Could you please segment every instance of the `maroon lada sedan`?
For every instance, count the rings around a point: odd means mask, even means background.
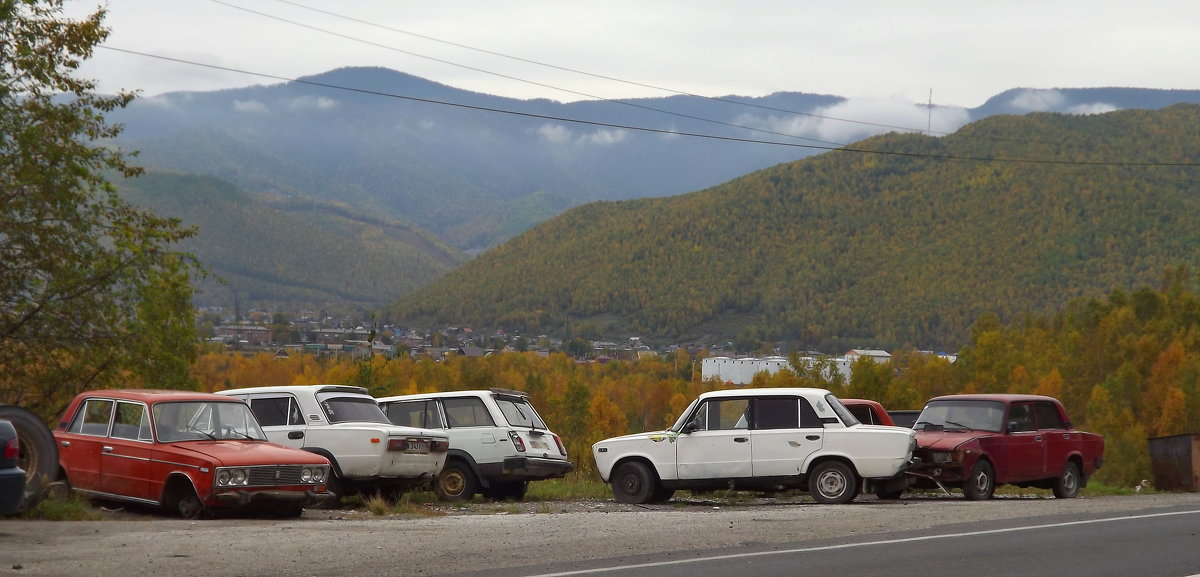
[[[157,390],[99,390],[79,394],[65,412],[54,433],[59,451],[60,475],[74,491],[93,498],[118,500],[156,506],[189,519],[220,510],[249,509],[291,517],[301,516],[303,507],[328,503],[334,496],[325,488],[331,472],[328,459],[314,453],[270,443],[244,401],[232,397],[192,392]]]

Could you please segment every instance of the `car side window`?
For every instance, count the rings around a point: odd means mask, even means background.
[[[845,407],[860,423],[871,424],[878,424],[879,420],[874,414],[872,407],[868,405],[853,405]]]
[[[462,398],[448,398],[443,400],[448,427],[494,427],[495,423],[482,400],[477,397],[464,397]]]
[[[1053,404],[1048,402],[1039,402],[1034,405],[1036,417],[1037,428],[1042,430],[1051,429],[1065,429],[1066,426],[1061,417],[1059,412]]]
[[[800,428],[823,428],[824,425],[820,417],[809,403],[807,399],[799,398],[800,420]]]
[[[398,425],[422,428],[444,428],[436,402],[432,400],[393,402],[387,404],[386,411],[390,421],[394,424]]]
[[[290,395],[276,397],[255,398],[250,400],[251,410],[259,422],[260,426],[272,426],[304,424],[304,420],[297,404]]]
[[[749,428],[749,423],[747,417],[750,403],[748,399],[710,399],[697,408],[696,413],[691,421],[694,426],[694,430],[732,430]]]
[[[1008,423],[1007,426],[1009,432],[1026,432],[1035,430],[1033,415],[1031,411],[1031,406],[1027,404],[1015,404],[1009,407]]]
[[[91,399],[86,401],[83,407],[75,416],[68,431],[74,433],[78,433],[86,435],[107,436],[113,408],[115,403],[111,400]]]
[[[117,403],[111,436],[115,438],[142,440],[151,440],[149,421],[147,410],[143,404],[122,401]]]
[[[755,429],[792,429],[797,428],[799,421],[799,404],[796,398],[763,398],[755,400],[753,412]]]

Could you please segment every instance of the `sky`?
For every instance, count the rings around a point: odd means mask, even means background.
[[[466,90],[517,98],[545,98],[561,101],[668,96],[675,94],[761,96],[780,91],[828,94],[858,99],[895,100],[963,107],[977,107],[993,95],[1012,88],[1126,87],[1200,90],[1200,3],[1194,0],[1088,1],[762,0],[740,3],[729,0],[354,0],[104,0],[110,36],[79,73],[98,81],[100,91],[141,90],[143,95],[272,84],[347,66],[382,66]],[[65,0],[66,16],[77,17],[100,7],[98,0]]]

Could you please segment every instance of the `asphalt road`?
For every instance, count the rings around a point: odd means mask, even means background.
[[[479,576],[585,575],[728,576],[831,574],[854,575],[1068,575],[1154,577],[1200,575],[1200,494],[1161,494],[1063,500],[1006,498],[971,503],[959,498],[910,498],[889,502],[864,498],[844,506],[816,505],[810,501],[682,502],[646,508],[609,502],[533,503],[384,517],[364,513],[306,511],[301,520],[229,519],[190,521],[148,516],[94,522],[0,521],[0,576],[141,575],[158,577],[183,576],[351,575],[366,576],[462,575]]]

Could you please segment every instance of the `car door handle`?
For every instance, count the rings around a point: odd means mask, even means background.
[[[303,431],[289,431],[287,437],[287,438],[292,440],[301,439],[305,436]]]
[[[808,435],[807,434],[806,439],[812,441],[816,441],[820,439],[820,435]]]
[[[70,447],[70,441],[64,440],[59,444],[64,447]]]
[[[749,441],[750,440],[746,437],[736,437],[732,440],[737,443],[744,443]]]
[[[102,452],[110,453],[114,450],[112,446],[102,446]]]
[[[1040,435],[1036,436],[1035,436],[1034,440],[1037,442],[1039,442],[1043,441],[1043,437]]]

